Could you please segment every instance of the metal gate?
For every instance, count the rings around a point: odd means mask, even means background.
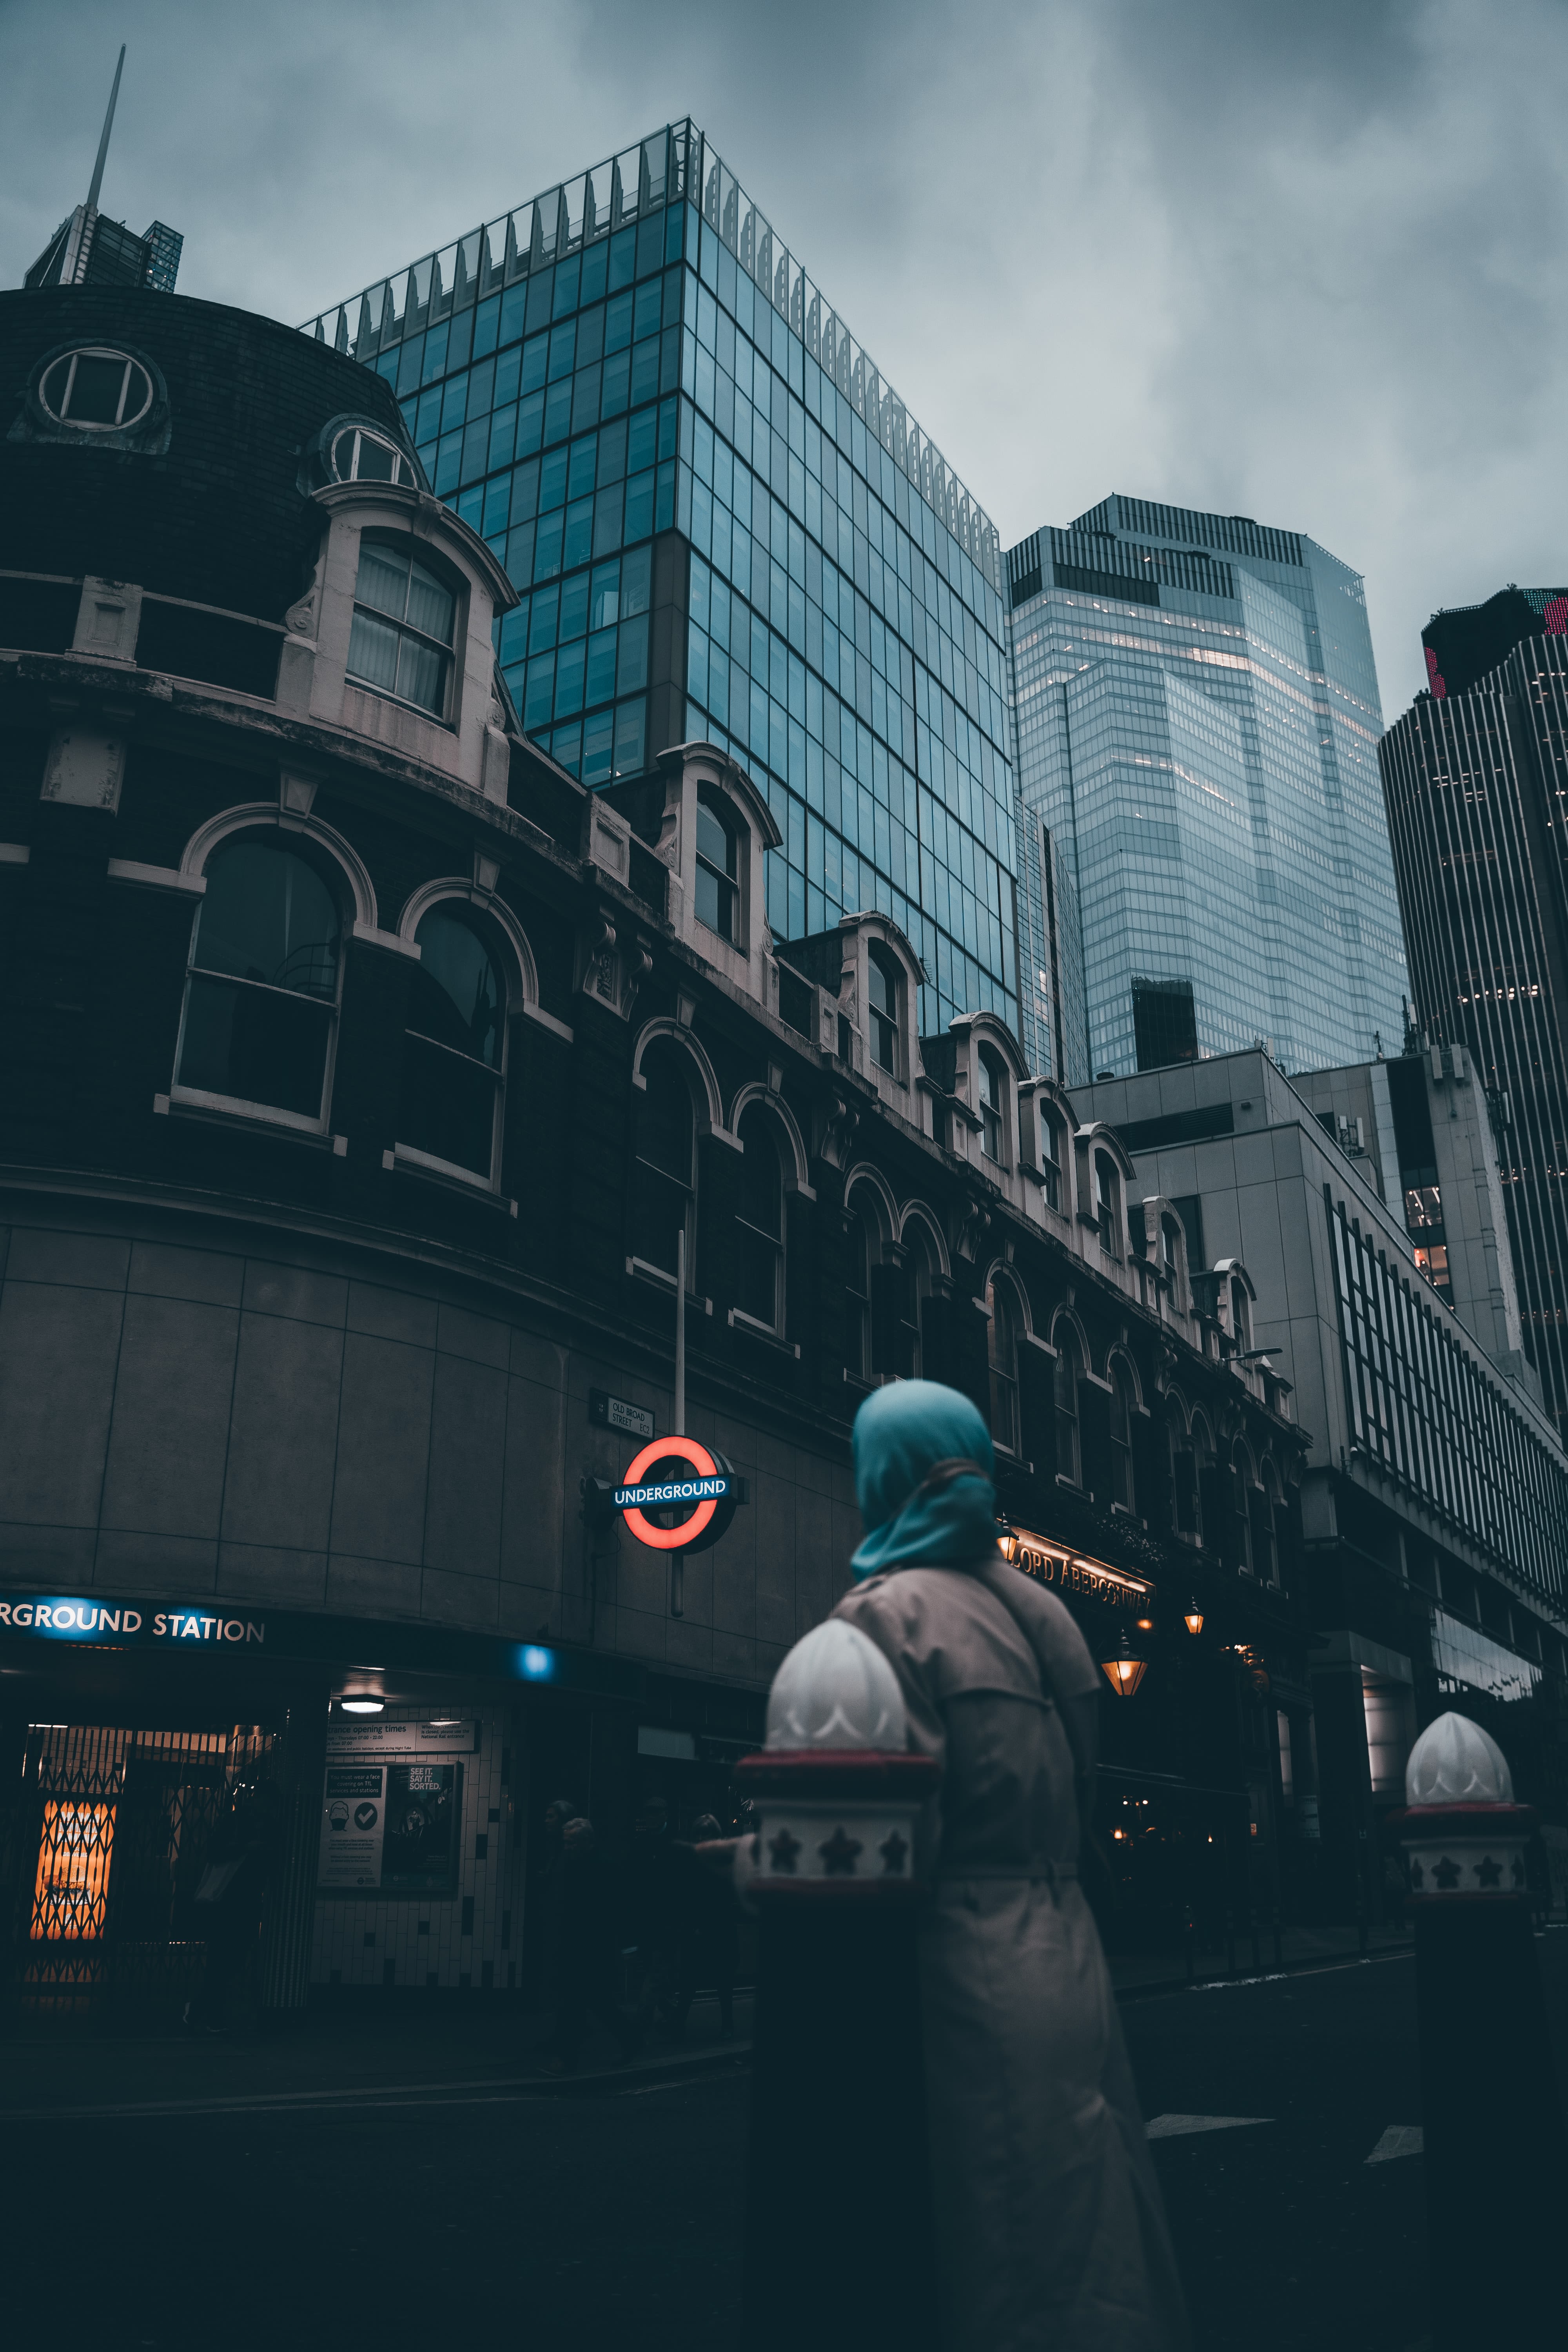
[[[20,2008],[36,2015],[86,2016],[111,2008],[176,2013],[199,1983],[205,1953],[201,1914],[195,1902],[211,1842],[237,1788],[262,1785],[269,1776],[279,1736],[258,1726],[200,1732],[88,1726],[35,1726],[27,1732],[16,1854],[22,1880],[13,1890],[12,1987]]]

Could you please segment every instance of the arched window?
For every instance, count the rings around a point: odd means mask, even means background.
[[[1232,1504],[1238,1566],[1250,1572],[1254,1570],[1252,1511],[1251,1500],[1253,1489],[1252,1465],[1245,1445],[1238,1441],[1233,1449],[1231,1469]]]
[[[696,818],[696,851],[695,910],[699,920],[723,940],[734,944],[740,943],[739,897],[739,831],[723,802],[702,795],[699,797]]]
[[[928,1306],[938,1289],[939,1265],[922,1221],[915,1219],[904,1230],[908,1252],[905,1297],[911,1332],[909,1358],[910,1374],[916,1378],[942,1379],[945,1367],[937,1360],[941,1349],[934,1344],[928,1318]]]
[[[458,902],[440,902],[425,912],[415,936],[422,955],[413,975],[404,1054],[398,1133],[400,1143],[413,1151],[493,1183],[498,1179],[505,1064],[507,992],[501,965],[487,937],[488,926]]]
[[[771,1330],[782,1330],[784,1316],[784,1230],[781,1167],[770,1117],[761,1105],[754,1102],[742,1115],[739,1128],[742,1156],[737,1221],[738,1245],[736,1305],[740,1312]]]
[[[441,719],[447,715],[458,602],[450,587],[405,543],[366,538],[362,541],[347,667],[350,678]]]
[[[645,1084],[637,1108],[636,1161],[633,1172],[632,1251],[637,1258],[674,1277],[677,1272],[678,1235],[683,1231],[687,1236],[689,1287],[692,1279],[691,1253],[694,1237],[695,1177],[694,1133],[691,1100],[679,1048],[664,1040],[655,1040],[643,1057],[641,1072]]]
[[[899,966],[891,951],[879,941],[868,942],[868,1041],[873,1062],[889,1074],[897,1076],[899,1066]]]
[[[983,1154],[996,1164],[1005,1164],[1005,1126],[1006,1094],[1005,1069],[999,1053],[988,1045],[980,1046],[978,1059],[978,1108],[982,1125],[981,1135]]]
[[[266,1108],[297,1123],[319,1128],[323,1125],[340,984],[342,918],[337,898],[315,864],[275,837],[248,835],[226,842],[206,865],[206,889],[194,929],[177,1057],[175,1085],[178,1093],[221,1104]]]
[[[1205,1528],[1206,1500],[1215,1483],[1211,1475],[1215,1463],[1215,1446],[1207,1426],[1200,1415],[1194,1414],[1192,1424],[1191,1445],[1194,1466],[1194,1486],[1195,1507],[1194,1531],[1201,1541],[1217,1545],[1218,1532],[1215,1528]]]
[[[1040,1169],[1046,1202],[1055,1211],[1061,1212],[1063,1202],[1060,1124],[1057,1118],[1042,1103],[1039,1109]]]
[[[994,1278],[987,1286],[986,1302],[990,1311],[988,1341],[992,1436],[995,1444],[1016,1454],[1020,1451],[1017,1373],[1019,1318],[1016,1297],[1009,1282]]]
[[[1110,1367],[1111,1385],[1109,1413],[1111,1500],[1131,1513],[1136,1509],[1132,1434],[1134,1398],[1131,1378],[1125,1364],[1115,1360]]]
[[[1081,1359],[1077,1338],[1069,1324],[1058,1323],[1054,1339],[1058,1352],[1055,1372],[1055,1412],[1057,1474],[1075,1484],[1081,1484],[1081,1460],[1079,1388],[1081,1370]]]
[[[846,1293],[846,1367],[852,1378],[869,1381],[874,1370],[873,1358],[870,1269],[877,1256],[873,1223],[862,1202],[851,1201],[846,1236],[845,1289]]]
[[[1194,1444],[1185,1428],[1180,1403],[1173,1396],[1167,1402],[1166,1426],[1170,1460],[1173,1524],[1179,1534],[1197,1535],[1200,1525],[1197,1463]]]
[[[1096,1190],[1096,1217],[1102,1248],[1112,1256],[1119,1255],[1121,1178],[1115,1162],[1109,1152],[1099,1150],[1093,1155]]]
[[[331,470],[337,480],[400,482],[413,488],[416,477],[408,460],[387,436],[367,425],[350,424],[334,435],[331,454]]]
[[[1256,1520],[1254,1535],[1254,1562],[1260,1580],[1272,1586],[1279,1583],[1281,1498],[1278,1476],[1272,1462],[1265,1463],[1262,1489],[1253,1488]]]

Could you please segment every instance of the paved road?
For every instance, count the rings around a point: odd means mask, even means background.
[[[742,2063],[675,2084],[622,2083],[565,2099],[486,2082],[479,2067],[458,2087],[407,2089],[367,2106],[365,2084],[322,2106],[106,2115],[1,2124],[7,2314],[18,2340],[168,2352],[197,2347],[486,2344],[495,2336],[524,2352],[630,2345],[647,2352],[736,2352],[747,2083]],[[1199,2351],[1401,2352],[1426,2332],[1419,2294],[1426,2270],[1419,2154],[1371,2156],[1420,2116],[1408,1959],[1130,2001],[1123,2014],[1191,2297]],[[160,2094],[158,2045],[101,2044],[101,2104],[146,2107]],[[1559,2017],[1568,2004],[1568,1931],[1540,1943]],[[36,2104],[37,2067],[13,2070],[11,2107]]]

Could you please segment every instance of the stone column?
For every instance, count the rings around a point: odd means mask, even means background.
[[[737,1767],[737,1787],[755,1804],[757,1836],[741,1864],[760,1923],[746,2246],[744,2341],[750,2352],[861,2352],[879,2344],[921,2352],[937,2344],[935,2282],[916,1948],[919,1895],[915,1866],[919,1817],[938,1777],[935,1760],[906,1752],[906,1714],[893,1671],[876,1646],[851,1625],[831,1619],[799,1642],[782,1664],[770,1696],[766,1749]]]
[[[1555,2341],[1563,2321],[1559,2252],[1568,2167],[1549,2026],[1526,1887],[1524,1845],[1535,1822],[1531,1809],[1515,1803],[1509,1765],[1493,1740],[1471,1721],[1451,1712],[1436,1719],[1415,1744],[1406,1770],[1407,1811],[1396,1817],[1406,1857],[1415,1924],[1428,2234],[1426,2265],[1434,2352],[1473,2352],[1477,2344]]]

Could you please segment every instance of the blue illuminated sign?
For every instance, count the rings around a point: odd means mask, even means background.
[[[108,1602],[68,1596],[16,1595],[0,1601],[0,1632],[12,1632],[40,1639],[82,1642],[116,1646],[170,1646],[190,1643],[211,1645],[255,1645],[266,1643],[266,1621],[215,1611],[120,1601]]]

